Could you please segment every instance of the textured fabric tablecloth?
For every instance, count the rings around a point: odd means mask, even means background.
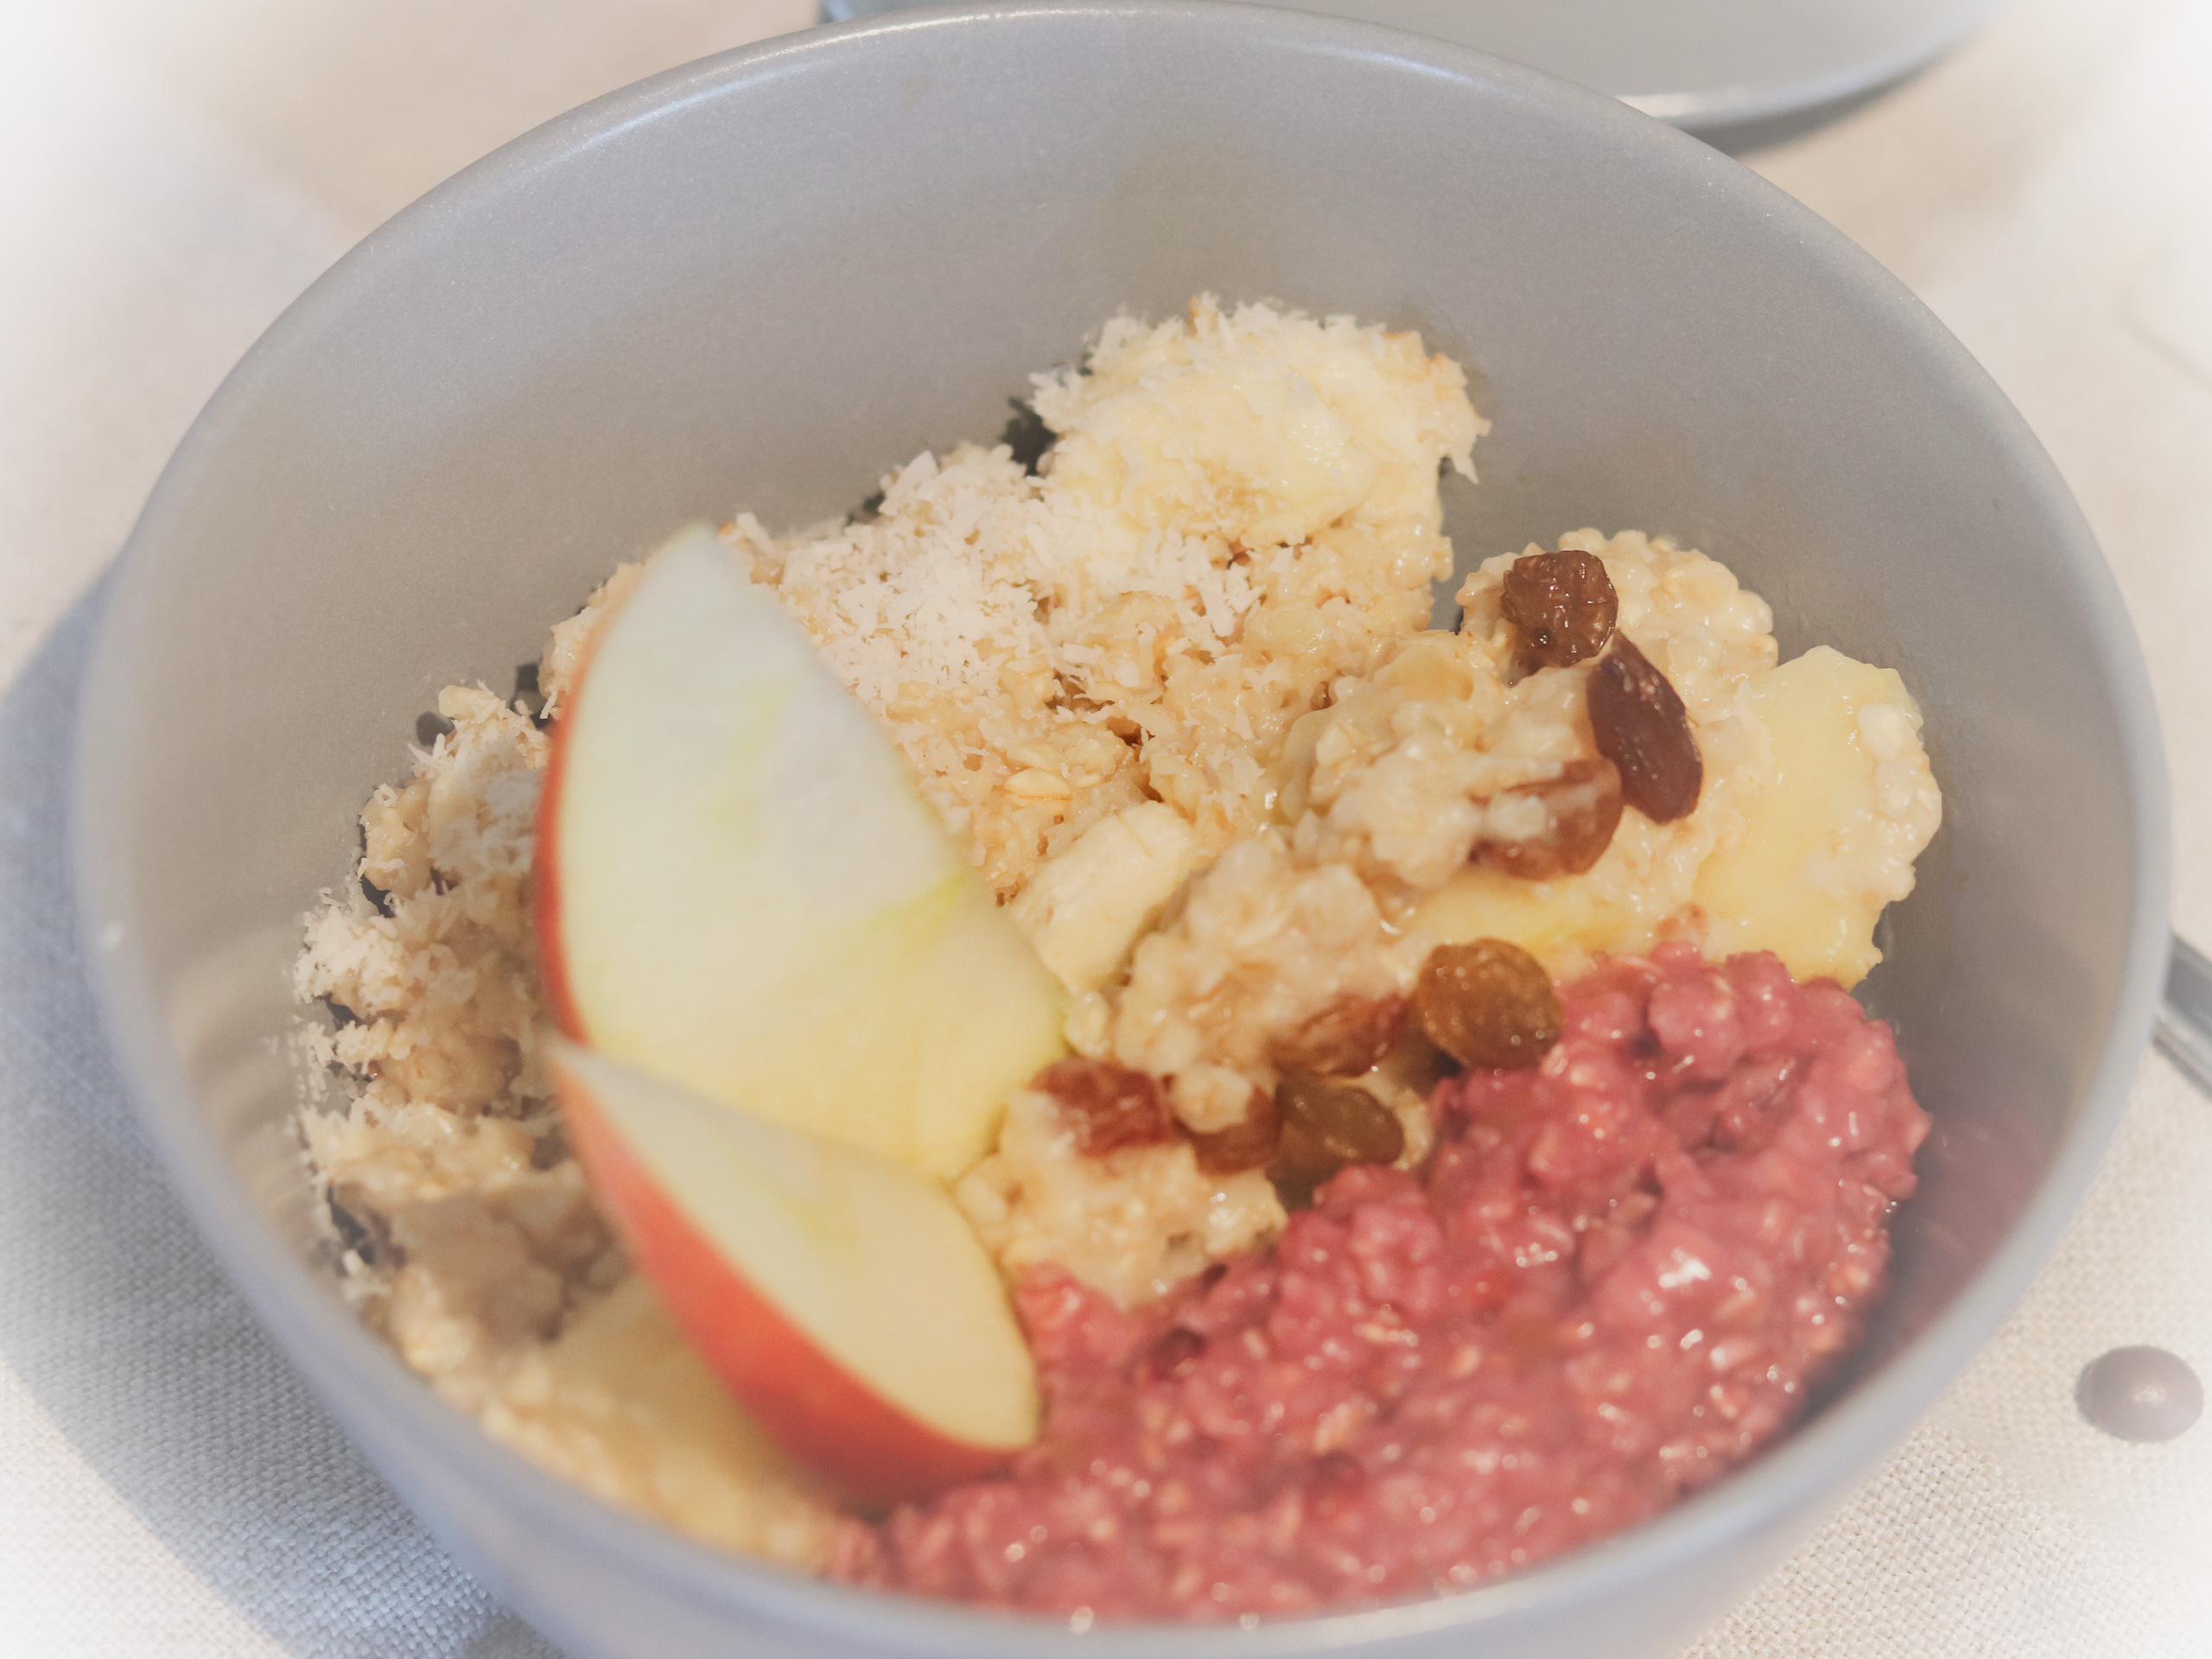
[[[347,1446],[232,1294],[169,1195],[123,1098],[77,968],[64,883],[62,807],[79,674],[100,578],[167,454],[226,369],[289,299],[371,226],[477,155],[563,109],[659,67],[810,22],[814,0],[0,0],[0,1654],[550,1658],[551,1649],[450,1562]],[[2177,922],[2212,944],[2212,681],[2202,666],[2212,597],[2212,7],[2196,0],[2027,0],[1950,60],[1831,127],[1748,159],[1857,239],[1920,293],[1989,367],[2050,448],[2104,543],[2140,629],[2165,718],[2177,814]],[[1683,1659],[2023,1659],[2212,1654],[2212,1422],[2166,1446],[2126,1446],[2087,1427],[2071,1401],[2080,1368],[2114,1344],[2159,1344],[2212,1373],[2212,1107],[2152,1058],[2111,1160],[2064,1246],[2006,1329],[1895,1458],[1805,1548]]]

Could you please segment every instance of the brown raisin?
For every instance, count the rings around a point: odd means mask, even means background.
[[[1267,1090],[1255,1088],[1244,1120],[1227,1128],[1210,1133],[1188,1132],[1199,1169],[1210,1174],[1228,1174],[1263,1166],[1275,1156],[1280,1138],[1281,1119],[1275,1099]]]
[[[1345,1166],[1331,1159],[1326,1152],[1309,1133],[1287,1127],[1275,1156],[1265,1171],[1285,1209],[1294,1211],[1311,1207],[1317,1187]]]
[[[1516,627],[1519,658],[1523,668],[1564,667],[1598,655],[1613,632],[1618,613],[1618,595],[1601,559],[1589,553],[1564,550],[1525,556],[1516,560],[1504,578],[1500,600],[1502,615]]]
[[[1521,946],[1491,938],[1437,947],[1423,963],[1414,995],[1414,1012],[1429,1039],[1465,1066],[1503,1069],[1534,1065],[1557,1041],[1563,1026],[1560,1003],[1542,966]]]
[[[1407,999],[1393,994],[1381,996],[1344,996],[1294,1032],[1274,1040],[1269,1054],[1278,1069],[1333,1077],[1356,1077],[1379,1063],[1395,1040],[1405,1020]]]
[[[1597,748],[1618,768],[1624,801],[1656,823],[1672,822],[1695,808],[1702,783],[1702,763],[1682,701],[1673,687],[1625,634],[1620,634],[1597,665],[1588,684],[1588,708]]]
[[[1541,803],[1547,815],[1544,830],[1534,836],[1509,839],[1485,834],[1476,843],[1470,856],[1475,862],[1526,880],[1541,880],[1587,871],[1604,853],[1615,833],[1624,801],[1620,775],[1613,762],[1601,755],[1570,761],[1555,779],[1503,791],[1488,798],[1494,803],[1514,798],[1531,798]]]
[[[1053,1063],[1039,1073],[1031,1086],[1054,1097],[1072,1128],[1079,1152],[1096,1157],[1125,1147],[1171,1141],[1175,1136],[1175,1122],[1158,1082],[1149,1075],[1109,1062],[1071,1057]]]
[[[1281,1116],[1281,1137],[1268,1173],[1287,1205],[1296,1208],[1311,1203],[1313,1190],[1343,1167],[1357,1163],[1393,1163],[1404,1151],[1404,1131],[1396,1116],[1365,1090],[1352,1084],[1294,1072],[1283,1077],[1274,1096]]]

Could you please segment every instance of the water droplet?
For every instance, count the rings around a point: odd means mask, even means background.
[[[2139,1442],[2165,1441],[2178,1437],[2196,1422],[2203,1406],[2203,1388],[2195,1371],[2177,1356],[2162,1349],[2145,1345],[2113,1349],[2091,1363],[2082,1372],[2075,1392],[2080,1408],[2089,1423],[2120,1439]]]

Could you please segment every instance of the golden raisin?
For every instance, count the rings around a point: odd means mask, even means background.
[[[1187,1132],[1200,1170],[1211,1174],[1228,1174],[1266,1165],[1275,1156],[1280,1139],[1281,1120],[1276,1101],[1268,1091],[1255,1087],[1245,1118],[1227,1128],[1209,1133]]]
[[[1407,1004],[1405,998],[1393,994],[1382,996],[1346,996],[1321,1012],[1297,1031],[1275,1039],[1269,1054],[1278,1069],[1333,1077],[1355,1077],[1376,1065],[1389,1050],[1403,1025]]]
[[[1503,580],[1500,612],[1516,631],[1519,659],[1524,668],[1565,667],[1597,655],[1614,632],[1618,598],[1601,559],[1589,553],[1564,550],[1524,556],[1516,560]]]
[[[1481,865],[1529,880],[1547,880],[1558,875],[1586,872],[1601,857],[1615,833],[1623,804],[1621,777],[1615,765],[1602,755],[1570,761],[1556,779],[1502,791],[1488,798],[1494,803],[1515,797],[1533,798],[1542,805],[1547,817],[1542,831],[1533,836],[1508,839],[1486,834],[1476,842],[1470,857]]]
[[[1620,634],[1597,665],[1588,683],[1588,708],[1597,748],[1618,768],[1623,800],[1657,823],[1674,821],[1694,809],[1702,785],[1702,763],[1682,701],[1673,687],[1625,634]]]
[[[1404,1130],[1396,1116],[1367,1090],[1355,1085],[1301,1073],[1291,1073],[1282,1079],[1274,1096],[1282,1119],[1280,1142],[1267,1173],[1287,1206],[1309,1205],[1315,1188],[1339,1170],[1354,1163],[1393,1163],[1404,1151]]]
[[[1543,967],[1524,950],[1506,941],[1491,938],[1437,947],[1425,961],[1416,982],[1413,1005],[1423,1030],[1437,1046],[1469,1067],[1512,1068],[1535,1065],[1559,1039],[1564,1020],[1560,1004]]]
[[[1172,1141],[1176,1124],[1157,1081],[1147,1074],[1109,1062],[1071,1057],[1051,1064],[1038,1074],[1031,1086],[1052,1096],[1071,1128],[1079,1152],[1098,1157],[1123,1147]]]

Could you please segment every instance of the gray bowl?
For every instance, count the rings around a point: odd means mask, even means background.
[[[1720,1613],[1871,1470],[1993,1332],[2053,1245],[2105,1147],[2145,1041],[2165,946],[2166,817],[2152,700],[2120,601],[2074,504],[2025,427],[1960,346],[1875,264],[1772,188],[1695,142],[1605,99],[1446,45],[1313,16],[1205,3],[1030,4],[933,12],[785,39],[673,72],[557,120],[480,163],[368,238],[257,344],[196,423],[147,506],[113,586],[87,688],[75,828],[83,929],[111,1031],[149,1130],[197,1223],[273,1332],[369,1456],[466,1563],[577,1656],[799,1655],[1657,1655]],[[346,1314],[318,1244],[289,1119],[298,1086],[280,1051],[302,913],[354,854],[355,814],[442,683],[480,676],[498,688],[604,571],[689,518],[750,506],[786,525],[847,509],[917,449],[999,430],[1031,370],[1064,359],[1117,307],[1162,315],[1202,289],[1389,321],[1462,359],[1496,433],[1478,450],[1484,483],[1450,496],[1451,531],[1468,562],[1586,524],[1669,531],[1726,561],[1774,603],[1786,651],[1821,640],[1900,670],[1923,701],[1949,814],[1868,993],[1896,1025],[1936,1129],[1898,1235],[1896,1294],[1858,1366],[1791,1438],[1752,1466],[1649,1525],[1515,1580],[1433,1602],[1239,1630],[1058,1628],[825,1586],[691,1546],[537,1472],[449,1412]]]

